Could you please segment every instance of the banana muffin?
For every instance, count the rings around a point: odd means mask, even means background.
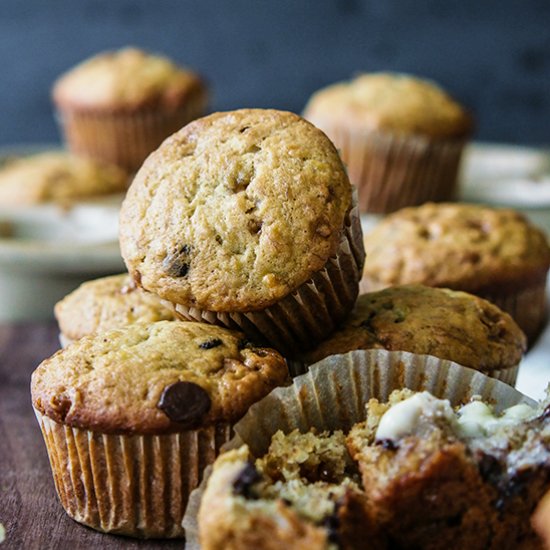
[[[143,322],[150,323],[163,320],[173,320],[177,319],[172,307],[164,302],[157,296],[135,286],[128,274],[119,274],[88,281],[66,296],[55,305],[54,311],[60,330],[60,339],[63,346],[94,332],[101,332],[137,322]]]
[[[241,329],[254,339],[262,339],[289,355],[314,344],[328,334],[352,307],[357,295],[364,257],[359,216],[352,199],[352,188],[335,148],[322,132],[295,114],[273,110],[245,109],[238,111],[219,113],[194,121],[168,139],[147,160],[134,179],[121,209],[120,226],[121,251],[129,272],[138,285],[173,303],[182,317]]]
[[[7,161],[0,166],[0,207],[13,207],[30,206],[46,203],[53,203],[67,205],[79,200],[104,196],[125,192],[128,184],[128,174],[116,166],[78,157],[65,152],[45,152],[27,156],[17,157]]]
[[[384,349],[430,355],[449,360],[502,380],[513,385],[516,379],[520,360],[526,348],[526,337],[510,316],[489,302],[476,296],[463,292],[417,285],[403,285],[361,295],[349,317],[338,330],[316,348],[305,354],[303,358],[306,364],[312,364],[330,355],[340,354],[359,349]]]
[[[407,206],[421,204],[427,201],[439,201],[452,199],[455,192],[459,165],[463,149],[473,130],[472,118],[465,109],[433,82],[403,74],[389,73],[358,74],[352,81],[334,84],[315,93],[305,107],[304,116],[325,132],[339,149],[353,184],[358,188],[360,209],[365,212],[386,213]]]
[[[398,390],[391,393],[387,404],[371,398],[366,408],[366,420],[355,424],[346,435],[342,431],[274,433],[268,451],[255,457],[246,445],[222,455],[216,461],[204,492],[198,516],[200,543],[205,550],[263,548],[388,548],[471,549],[536,547],[537,538],[529,524],[529,517],[550,484],[550,449],[548,404],[543,402],[538,408],[522,403],[498,412],[489,404],[477,398],[455,409],[447,399],[439,399],[425,391]]]
[[[312,432],[300,434],[297,430],[286,436],[280,431],[273,436],[270,448],[264,456],[255,458],[246,446],[221,455],[214,465],[214,470],[202,499],[199,515],[199,536],[203,550],[250,550],[259,548],[271,550],[286,548],[309,550],[336,548],[363,548],[368,539],[368,547],[375,550],[385,548],[368,516],[365,494],[360,487],[360,476],[346,449],[343,432],[316,434]]]
[[[544,324],[546,314],[545,303],[546,278],[550,264],[550,249],[546,235],[518,212],[508,209],[499,209],[467,204],[430,204],[407,208],[388,216],[366,235],[364,241],[369,260],[364,269],[361,290],[367,292],[399,284],[420,284],[466,291],[489,300],[511,315],[532,342]]]
[[[252,404],[286,381],[288,374],[285,361],[276,351],[251,345],[243,334],[207,324],[160,321],[152,324],[139,323],[82,338],[44,361],[33,373],[31,384],[32,403],[44,436],[58,494],[64,509],[74,519],[100,531],[143,537],[175,537],[184,535],[181,523],[189,494],[199,484],[204,467],[213,461],[221,446],[231,438],[232,426]]]
[[[197,74],[185,68],[178,66],[165,57],[149,53],[136,48],[129,47],[116,51],[103,52],[79,64],[60,77],[55,83],[52,94],[67,144],[73,152],[117,164],[130,171],[136,171],[148,154],[159,146],[164,139],[191,120],[204,114],[208,98],[205,84]]]
[[[347,446],[361,473],[363,485],[368,497],[371,516],[396,547],[453,549],[520,548],[538,548],[538,541],[528,519],[550,485],[550,420],[548,402],[541,403],[537,409],[525,404],[518,404],[497,414],[491,405],[475,399],[454,411],[448,400],[435,398],[428,392],[413,393],[405,390],[392,393],[387,404],[372,399],[367,406],[366,421],[353,427],[347,438]]]

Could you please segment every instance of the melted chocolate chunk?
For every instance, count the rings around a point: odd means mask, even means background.
[[[215,338],[216,339],[211,339],[206,341],[199,344],[199,348],[206,350],[208,350],[219,346],[223,344],[222,340]]]
[[[164,389],[157,405],[168,417],[172,421],[181,424],[187,428],[193,428],[199,426],[204,416],[210,409],[211,405],[211,400],[209,394],[200,386],[191,382],[177,382],[168,386]]]
[[[494,486],[498,486],[500,483],[504,474],[502,464],[497,458],[492,455],[484,453],[481,453],[477,458],[479,472],[483,479]]]
[[[250,460],[240,473],[233,483],[233,491],[235,495],[242,496],[247,499],[255,499],[258,497],[252,492],[253,485],[261,480],[261,476],[252,462]]]
[[[189,273],[190,265],[189,256],[191,252],[191,246],[184,243],[179,250],[167,254],[162,263],[162,267],[166,274],[175,277],[184,277]]]
[[[383,447],[384,449],[389,450],[396,450],[400,447],[399,446],[395,440],[389,439],[385,438],[385,439],[376,440],[375,444]]]

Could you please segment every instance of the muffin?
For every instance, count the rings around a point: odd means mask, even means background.
[[[498,413],[488,404],[477,398],[455,410],[447,399],[439,399],[425,392],[393,391],[386,404],[371,398],[366,409],[366,420],[355,424],[346,435],[342,431],[274,433],[267,452],[254,455],[246,445],[217,458],[203,495],[198,517],[200,542],[204,550],[262,548],[389,548],[472,549],[534,547],[537,538],[529,525],[529,517],[550,483],[550,447],[547,407],[534,408],[520,403]]]
[[[207,93],[205,83],[193,72],[176,65],[164,57],[148,53],[135,48],[125,48],[117,51],[100,53],[71,69],[56,81],[52,93],[53,99],[67,144],[73,152],[117,164],[130,171],[137,170],[149,153],[158,147],[165,138],[193,119],[203,115],[207,105]]]
[[[66,296],[55,305],[54,312],[59,325],[61,345],[65,345],[95,332],[102,332],[137,322],[151,323],[163,320],[173,320],[177,319],[172,307],[166,304],[157,296],[136,287],[128,274],[119,274],[88,281]]]
[[[433,82],[402,74],[388,73],[359,74],[351,81],[334,84],[315,93],[305,106],[304,117],[323,130],[336,145],[348,170],[351,182],[358,187],[360,209],[364,212],[387,213],[406,206],[417,205],[429,201],[451,200],[455,194],[459,164],[464,146],[472,132],[473,126],[471,118],[462,107]]]
[[[304,434],[295,431],[287,436],[277,432],[267,453],[256,459],[245,446],[224,454],[217,459],[202,500],[199,515],[200,540],[202,550],[242,550],[287,548],[309,550],[336,548],[362,548],[368,539],[368,548],[377,549],[385,548],[369,519],[365,495],[361,488],[357,467],[351,461],[345,446],[345,439],[342,432],[316,434],[312,432]]]
[[[490,404],[476,399],[454,411],[447,400],[437,399],[427,392],[413,393],[402,391],[393,393],[385,405],[373,399],[367,406],[366,422],[354,426],[347,438],[347,446],[353,459],[357,461],[373,520],[397,547],[426,548],[538,548],[537,538],[529,523],[529,518],[550,484],[550,428],[547,402],[535,409],[521,403],[497,415]]]
[[[8,160],[0,166],[0,207],[25,207],[47,203],[67,205],[79,200],[111,195],[125,192],[128,184],[128,175],[116,166],[77,157],[65,152],[46,152],[28,156],[18,157]]]
[[[182,318],[218,324],[242,330],[252,339],[269,342],[273,347],[289,355],[313,345],[327,335],[350,310],[356,298],[364,257],[359,216],[352,199],[352,188],[335,148],[322,132],[295,114],[273,110],[245,109],[211,115],[193,122],[168,139],[146,161],[129,188],[120,216],[120,242],[123,259],[136,284],[173,303]]]
[[[365,266],[361,286],[363,293],[398,284],[418,284],[455,289],[473,293],[492,302],[511,315],[532,343],[545,321],[545,292],[547,275],[550,264],[550,249],[546,236],[516,211],[465,204],[427,204],[422,206],[407,208],[388,216],[365,236],[364,243],[369,260]]]
[[[351,314],[339,329],[317,347],[304,355],[303,359],[306,364],[311,364],[331,355],[340,354],[359,349],[383,349],[430,355],[449,360],[502,380],[513,385],[516,379],[520,360],[526,348],[525,336],[510,316],[489,302],[473,295],[458,291],[414,285],[405,285],[360,295]]]
[[[231,436],[231,426],[247,411],[248,407],[287,379],[287,368],[284,360],[276,351],[251,345],[242,334],[206,324],[161,321],[151,324],[138,323],[83,338],[43,362],[32,375],[31,389],[33,406],[44,436],[58,494],[64,509],[73,519],[100,531],[143,537],[176,537],[184,535],[181,524],[189,493],[199,484],[204,467],[213,461],[220,448]]]

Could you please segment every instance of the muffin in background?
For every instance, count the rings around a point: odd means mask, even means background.
[[[236,111],[216,113],[194,121],[165,141],[146,161],[137,174],[123,202],[120,218],[120,246],[128,271],[137,284],[175,304],[176,310],[184,319],[218,324],[244,331],[253,341],[265,341],[282,353],[291,356],[323,339],[349,313],[356,299],[364,260],[361,225],[350,182],[334,146],[322,132],[296,114],[274,110],[244,109]]]
[[[183,537],[182,520],[189,494],[200,482],[204,468],[213,462],[221,447],[232,436],[232,425],[243,416],[252,404],[286,381],[288,373],[285,361],[275,350],[255,347],[245,340],[243,334],[207,324],[160,321],[152,324],[138,323],[83,338],[42,362],[32,375],[31,387],[32,401],[45,441],[59,498],[68,515],[77,521],[100,531],[149,538]]]
[[[539,504],[532,518],[531,522],[535,531],[537,532],[543,541],[545,549],[550,549],[550,488],[549,490]]]
[[[128,274],[119,274],[88,281],[84,283],[57,303],[54,309],[55,316],[59,324],[61,345],[65,346],[72,342],[95,332],[102,332],[138,322],[145,322],[150,323],[163,320],[176,320],[177,316],[170,305],[165,303],[157,296],[135,286]]]
[[[166,58],[129,47],[117,51],[101,53],[81,63],[60,77],[54,84],[52,95],[67,145],[75,153],[114,163],[130,171],[136,171],[150,152],[156,149],[165,138],[192,120],[204,114],[207,103],[207,89],[200,77],[192,71],[178,66]]]
[[[53,203],[66,206],[78,200],[94,198],[125,192],[128,184],[128,174],[117,166],[79,157],[66,152],[57,151],[40,153],[6,160],[0,167],[0,207],[24,207],[47,203]]]
[[[472,118],[465,109],[433,82],[403,74],[391,73],[358,74],[352,81],[334,84],[318,91],[310,98],[304,110],[304,117],[326,133],[339,150],[352,183],[357,186],[361,212],[388,213],[403,207],[421,204],[425,202],[452,200],[455,195],[459,165],[463,149],[473,130]]]
[[[365,264],[361,284],[361,292],[369,292],[390,286],[405,284],[421,284],[470,292],[492,302],[511,315],[526,335],[530,345],[542,329],[546,316],[546,282],[550,261],[550,249],[546,235],[519,213],[510,209],[499,209],[467,204],[436,204],[431,203],[416,207],[405,208],[388,216],[363,237],[368,260]]]
[[[430,355],[455,362],[506,382],[513,385],[516,380],[519,364],[526,347],[525,336],[510,316],[492,304],[476,296],[463,292],[417,285],[405,285],[360,295],[351,314],[339,329],[317,347],[303,356],[304,362],[309,365],[335,354],[341,354],[360,349],[382,349]]]

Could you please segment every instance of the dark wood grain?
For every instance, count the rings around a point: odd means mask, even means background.
[[[6,539],[0,546],[0,550],[15,549],[86,549],[183,548],[185,541],[145,541],[101,534],[74,522],[66,515],[57,498],[43,440],[31,407],[29,387],[31,373],[41,360],[50,355],[59,347],[57,339],[57,326],[52,323],[28,323],[16,325],[0,325],[0,521],[6,529]]]

